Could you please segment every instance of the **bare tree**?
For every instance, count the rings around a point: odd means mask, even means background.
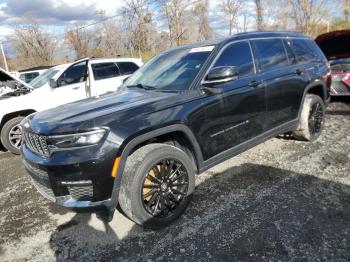
[[[258,31],[264,30],[263,29],[263,16],[262,1],[260,0],[255,0],[254,3],[255,3],[256,11],[256,27]]]
[[[125,42],[127,41],[125,35],[125,31],[119,26],[116,24],[120,25],[122,20],[115,21],[114,17],[110,18],[111,17],[106,17],[106,13],[104,10],[100,10],[95,13],[97,17],[99,24],[95,27],[98,27],[94,30],[95,35],[100,35],[100,43],[98,47],[98,52],[102,56],[117,56],[122,54],[124,50]]]
[[[68,45],[75,53],[76,59],[80,59],[86,57],[88,57],[92,55],[93,51],[98,45],[93,41],[97,38],[95,38],[95,34],[91,31],[88,30],[85,24],[75,24],[73,28],[70,29],[66,29],[65,34],[65,40]]]
[[[51,65],[53,61],[56,43],[51,34],[39,26],[37,22],[31,19],[29,23],[17,25],[14,31],[14,38],[15,38],[12,42],[12,47],[16,54],[16,57],[20,59],[22,64],[21,67],[32,66]]]
[[[234,26],[236,25],[237,27],[237,19],[239,15],[239,12],[242,6],[242,1],[240,0],[223,0],[220,7],[222,12],[224,13],[227,18],[228,16],[229,31],[229,35],[232,35]]]
[[[208,18],[209,16],[209,10],[208,12],[209,5],[209,1],[207,0],[203,0],[199,2],[194,6],[194,12],[195,16],[198,21],[198,40],[207,40],[213,37],[214,33],[212,28],[210,27]]]
[[[153,14],[150,9],[148,0],[123,0],[126,6],[123,8],[122,13],[125,18],[127,26],[125,29],[129,32],[129,40],[133,48],[139,52],[139,53],[147,51],[151,49],[152,38],[156,32],[155,27],[152,20]]]
[[[325,19],[328,15],[328,9],[327,0],[287,0],[287,3],[290,7],[292,16],[291,16],[295,23],[296,29],[310,35],[317,35],[320,26],[326,22]]]
[[[349,21],[349,19],[350,11],[349,13],[350,0],[343,0],[343,9],[344,19],[345,21]]]
[[[167,22],[169,32],[169,36],[172,46],[178,46],[186,42],[189,39],[186,39],[186,31],[188,31],[187,25],[191,19],[187,14],[190,10],[190,7],[200,1],[193,0],[159,0],[162,10]]]

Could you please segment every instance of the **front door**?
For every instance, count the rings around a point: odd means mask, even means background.
[[[265,87],[258,74],[256,74],[250,45],[248,41],[240,41],[227,45],[216,60],[212,68],[223,66],[235,66],[238,72],[238,79],[233,81],[221,84],[216,86],[221,92],[216,95],[209,95],[203,104],[202,109],[197,111],[202,115],[211,116],[206,119],[202,119],[202,122],[197,122],[197,128],[201,128],[202,137],[199,138],[199,142],[202,143],[202,148],[204,161],[240,144],[264,132],[264,119],[266,107],[265,102]]]
[[[61,75],[57,80],[57,88],[51,88],[52,92],[49,99],[51,100],[53,105],[56,106],[72,102],[86,98],[85,86],[87,74],[87,59],[74,64],[67,68]]]

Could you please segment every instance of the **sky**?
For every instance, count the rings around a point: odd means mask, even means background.
[[[12,32],[13,27],[17,23],[23,22],[26,17],[34,17],[38,22],[49,30],[56,32],[59,31],[63,31],[64,27],[78,21],[88,23],[96,19],[96,11],[104,10],[106,12],[106,16],[112,16],[117,14],[117,10],[123,6],[123,2],[120,0],[0,0],[0,40],[6,41],[6,39]],[[212,19],[213,27],[217,23],[217,6],[220,0],[210,0],[210,17],[216,17],[216,19]]]
[[[0,40],[3,44],[6,54],[11,56],[11,41],[14,27],[18,23],[25,22],[29,17],[33,17],[37,21],[47,30],[51,32],[53,36],[62,36],[66,27],[78,22],[82,22],[88,24],[96,21],[96,11],[104,11],[107,17],[116,15],[124,3],[120,0],[0,0]],[[222,24],[226,23],[222,15],[218,14],[218,4],[223,0],[209,0],[209,6],[210,13],[209,18],[212,27],[219,33],[221,27],[227,28]],[[154,20],[158,26],[166,28],[155,16]]]

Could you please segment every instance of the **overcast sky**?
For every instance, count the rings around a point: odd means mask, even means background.
[[[0,37],[4,40],[12,33],[12,29],[16,23],[21,22],[27,17],[34,17],[43,25],[52,31],[58,31],[63,30],[64,26],[66,26],[77,21],[88,22],[96,18],[95,13],[97,11],[104,10],[107,16],[115,15],[118,8],[122,7],[122,2],[117,0],[0,0]]]

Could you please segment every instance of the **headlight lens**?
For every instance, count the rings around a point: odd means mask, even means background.
[[[48,137],[48,144],[51,150],[52,149],[62,149],[76,147],[80,147],[94,145],[99,143],[104,136],[107,130],[101,129],[98,130],[91,131],[89,132],[81,133],[65,135],[54,136]]]

